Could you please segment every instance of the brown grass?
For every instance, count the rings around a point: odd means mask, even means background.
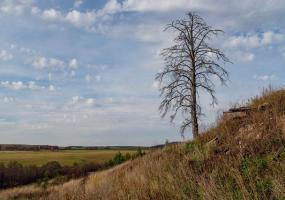
[[[42,199],[51,200],[60,199],[64,200],[95,199],[110,200],[129,199],[133,200],[194,199],[220,199],[285,199],[285,116],[285,90],[267,90],[259,97],[254,98],[249,101],[248,106],[255,108],[265,103],[269,103],[271,108],[263,111],[253,111],[249,117],[232,120],[219,119],[216,125],[209,129],[197,139],[180,145],[170,145],[162,149],[151,152],[144,156],[111,169],[93,174],[85,179],[74,180],[59,186],[50,187],[46,190],[40,189],[35,186],[30,186],[4,191],[0,195],[4,199]],[[214,138],[218,138],[214,142],[208,143]]]

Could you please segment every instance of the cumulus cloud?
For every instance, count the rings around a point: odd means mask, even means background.
[[[6,103],[11,103],[15,101],[15,98],[14,97],[4,96],[2,99],[3,102]]]
[[[89,82],[92,80],[92,76],[89,74],[88,73],[85,77],[85,79],[88,83]]]
[[[83,5],[83,0],[75,0],[73,6],[73,7],[77,8],[81,6],[82,3]]]
[[[34,4],[34,0],[2,0],[0,3],[0,8],[1,14],[10,14],[19,15],[23,14],[26,10],[30,9],[30,7]]]
[[[85,98],[81,96],[75,95],[77,96],[73,96],[71,99],[71,102],[68,104],[75,106],[80,106],[78,107],[85,106],[91,106],[95,105],[95,99],[93,98]]]
[[[271,81],[278,80],[278,77],[275,75],[254,75],[254,77],[253,78],[257,80],[266,81]]]
[[[41,9],[36,6],[33,6],[31,9],[31,13],[32,15],[36,15],[40,13],[41,10],[39,10]]]
[[[16,47],[16,45],[14,44],[10,44],[10,49],[15,49]]]
[[[11,89],[14,90],[20,90],[24,89],[33,90],[42,90],[46,88],[43,86],[38,85],[33,81],[31,81],[27,83],[25,83],[21,81],[11,81],[13,82],[7,81],[4,81],[0,82],[0,87],[5,88]]]
[[[58,22],[62,22],[67,23],[76,27],[82,27],[86,29],[91,31],[95,29],[94,28],[93,26],[96,21],[98,17],[104,18],[108,15],[113,14],[121,10],[121,5],[115,0],[109,0],[103,8],[96,11],[95,10],[82,12],[75,9],[70,11],[66,13],[62,13],[61,11],[51,8],[52,9],[45,10],[43,11],[41,16],[43,20]],[[84,2],[79,0],[80,1],[75,1],[74,6],[76,8],[77,8]]]
[[[236,59],[243,62],[249,62],[254,60],[255,56],[255,54],[248,52],[237,52],[236,55]]]
[[[87,98],[89,99],[86,99],[85,103],[88,105],[94,105],[95,103],[95,99],[91,98]]]
[[[160,85],[158,81],[154,81],[152,84],[152,88],[154,89],[158,89]]]
[[[281,47],[280,47],[279,51],[284,58],[285,56],[285,46]]]
[[[77,74],[76,73],[73,69],[70,73],[70,76],[73,77]]]
[[[48,87],[49,91],[55,91],[56,89],[54,85],[49,85],[49,89]]]
[[[32,64],[36,69],[43,69],[56,70],[54,71],[59,70],[63,70],[65,66],[65,65],[64,61],[62,61],[58,59],[52,58],[48,58],[40,56],[40,57],[35,58]]]
[[[234,36],[230,37],[226,43],[227,46],[230,47],[236,47],[236,48],[240,47],[248,49],[256,48],[265,46],[270,45],[277,44],[283,41],[284,39],[284,35],[280,33],[277,33],[272,31],[268,31],[266,32],[265,32],[260,35],[256,34],[252,35],[248,35]]]
[[[186,0],[175,0],[177,1],[169,0],[125,0],[124,2],[123,0],[122,6],[124,10],[133,11],[166,11],[178,9],[185,9],[190,8],[191,4],[190,1]],[[196,1],[192,1],[194,7],[197,3],[194,2]]]
[[[48,75],[48,80],[51,81],[52,79],[52,73],[49,72]]]
[[[270,31],[263,33],[263,37],[261,41],[261,44],[268,45],[270,45],[276,43],[282,42],[284,39],[284,35],[279,33],[271,32],[273,31]]]
[[[223,47],[230,51],[231,52],[231,56],[235,59],[239,61],[246,62],[253,61],[255,57],[255,50],[260,49],[271,49],[273,45],[279,47],[283,44],[284,40],[284,35],[280,33],[272,31],[266,31],[262,33],[260,33],[239,35],[237,36],[229,36],[225,41]],[[283,53],[280,50],[281,54]]]
[[[77,59],[74,58],[70,60],[69,63],[69,67],[73,69],[77,69],[79,65],[79,63]]]
[[[51,8],[52,9],[45,10],[42,12],[41,17],[43,20],[52,22],[61,23],[66,23],[76,27],[82,27],[87,29],[91,29],[93,24],[95,23],[96,17],[96,13],[95,11],[91,11],[81,12],[77,10],[73,10],[66,13],[62,13],[61,11]]]
[[[88,28],[89,27],[95,22],[96,18],[96,13],[94,11],[82,12],[75,10],[71,10],[73,11],[68,12],[65,17],[65,20],[71,24],[78,27],[84,27]]]
[[[5,50],[1,50],[0,53],[0,60],[4,61],[8,61],[13,59],[13,55]]]
[[[96,75],[95,78],[97,82],[100,82],[102,79],[103,78],[99,75]]]
[[[111,14],[118,13],[116,12],[122,11],[122,5],[116,0],[109,0],[102,9],[98,10],[97,15],[98,16],[105,16]]]
[[[44,10],[42,14],[42,18],[45,20],[53,21],[62,20],[62,16],[61,12],[52,8],[51,9],[45,10]]]

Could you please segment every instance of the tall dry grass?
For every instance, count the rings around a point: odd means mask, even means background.
[[[0,193],[1,199],[40,199],[53,200],[57,199],[66,200],[92,199],[113,200],[127,199],[134,200],[195,199],[204,199],[208,200],[217,199],[285,199],[285,90],[267,90],[260,96],[252,99],[247,103],[253,110],[248,117],[228,120],[221,117],[215,125],[209,129],[196,140],[177,145],[169,145],[162,149],[151,152],[144,156],[111,169],[93,174],[86,179],[74,180],[59,186],[50,187],[46,189],[40,189],[34,186],[30,186],[25,189],[18,188]],[[270,105],[266,110],[258,110],[259,106],[265,104]]]

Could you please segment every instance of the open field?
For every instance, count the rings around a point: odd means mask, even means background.
[[[134,150],[61,150],[59,151],[4,151],[0,151],[0,163],[7,163],[11,161],[17,161],[24,165],[30,165],[34,164],[40,166],[48,162],[53,161],[58,161],[62,165],[72,165],[75,163],[93,162],[97,163],[101,163],[111,159],[114,155],[120,151],[123,154],[130,153],[134,153]]]

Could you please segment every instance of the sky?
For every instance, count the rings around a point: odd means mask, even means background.
[[[203,17],[208,24],[215,28],[222,29],[226,32],[212,40],[213,45],[223,50],[233,63],[225,66],[230,74],[230,80],[225,88],[217,83],[216,94],[219,104],[214,107],[210,105],[209,96],[201,92],[200,101],[205,115],[201,120],[201,126],[205,127],[213,123],[217,115],[237,103],[245,102],[248,98],[259,94],[265,86],[283,87],[285,83],[285,22],[285,0],[279,0],[150,0],[0,0],[0,9],[0,143],[66,145],[154,145],[170,141],[182,140],[179,131],[180,119],[171,124],[168,118],[161,119],[158,109],[160,101],[159,85],[154,80],[155,74],[163,68],[164,64],[160,53],[162,49],[171,46],[175,33],[163,31],[165,26],[173,20],[184,17],[187,12],[196,12]],[[185,139],[191,138],[191,130],[186,130]]]

